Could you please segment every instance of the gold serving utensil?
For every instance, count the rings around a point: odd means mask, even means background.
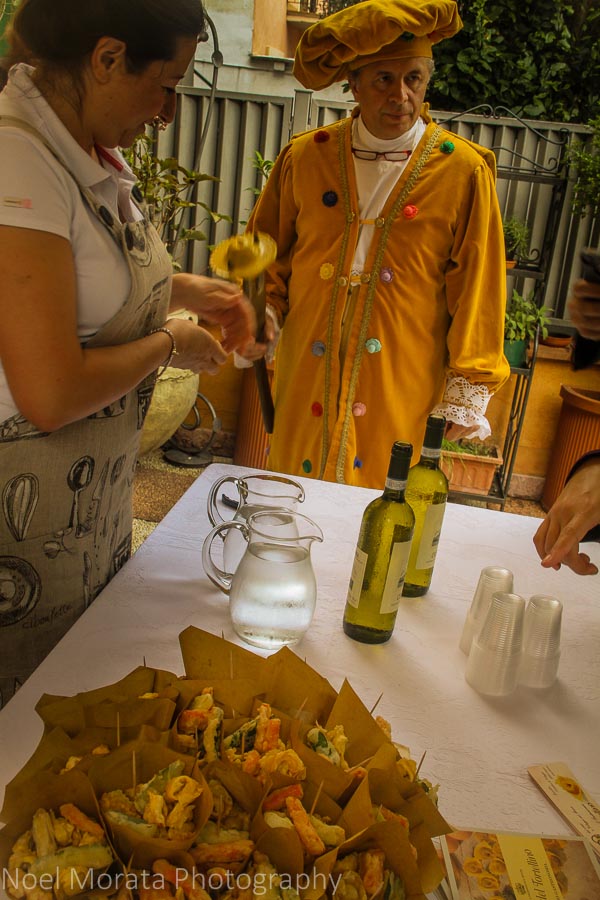
[[[215,275],[239,283],[254,308],[257,322],[256,338],[259,342],[264,340],[265,310],[266,306],[265,269],[275,261],[277,254],[277,244],[268,234],[258,232],[232,236],[217,245],[210,256],[210,265]],[[253,362],[263,422],[266,433],[271,434],[273,430],[274,416],[274,408],[269,383],[265,357]]]

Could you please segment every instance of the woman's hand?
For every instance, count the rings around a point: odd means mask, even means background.
[[[211,374],[215,374],[227,359],[227,354],[219,342],[213,338],[209,332],[188,319],[183,318],[171,318],[164,325],[174,334],[177,350],[170,363],[172,367]]]
[[[256,329],[256,318],[251,303],[235,283],[204,276],[181,273],[173,277],[173,286],[170,306],[172,310],[184,307],[197,314],[200,319],[208,323],[220,326],[223,338],[221,344],[226,354],[235,350],[240,352],[253,343]]]
[[[573,284],[571,294],[567,306],[568,313],[574,326],[583,337],[595,340],[600,340],[600,284],[590,282],[580,279]]]
[[[600,458],[593,458],[582,464],[568,481],[533,538],[533,542],[545,568],[553,568],[558,570],[563,563],[578,574],[585,575],[597,574],[598,569],[590,560],[588,555],[579,551],[579,543],[588,531],[600,523]]]

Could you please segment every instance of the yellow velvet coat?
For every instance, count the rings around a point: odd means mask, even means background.
[[[489,151],[434,125],[424,109],[427,128],[375,223],[374,234],[359,283],[349,296],[352,261],[359,233],[358,199],[351,148],[350,119],[294,137],[278,158],[247,227],[269,233],[278,243],[278,257],[267,276],[267,301],[278,309],[284,324],[276,354],[274,386],[275,424],[269,451],[269,469],[382,489],[394,440],[413,443],[413,463],[418,460],[428,414],[442,398],[448,373],[495,390],[507,379],[510,370],[502,352],[506,283],[502,226],[495,188],[495,158]]]

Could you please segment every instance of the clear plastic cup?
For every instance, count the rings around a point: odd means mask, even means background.
[[[560,637],[563,607],[561,601],[554,597],[543,595],[535,595],[530,598],[525,612],[522,656],[519,675],[519,683],[534,688],[546,688],[551,686],[556,679],[560,657]]]
[[[512,693],[517,686],[522,648],[525,602],[524,598],[512,593],[498,592],[493,594],[489,607],[477,636],[473,638],[467,664],[465,678],[470,685],[481,694],[492,696],[504,696]]]
[[[513,589],[513,573],[508,569],[497,566],[490,566],[482,569],[469,611],[465,621],[459,645],[461,650],[468,656],[472,640],[480,628],[489,607],[493,593],[499,592],[511,593]]]

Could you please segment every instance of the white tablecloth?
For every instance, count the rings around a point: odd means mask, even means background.
[[[345,676],[370,709],[383,691],[377,711],[391,722],[394,739],[408,746],[416,760],[427,751],[420,774],[440,784],[440,810],[454,826],[569,834],[569,828],[527,776],[527,765],[564,760],[590,794],[600,799],[600,576],[581,578],[564,568],[559,572],[542,570],[531,540],[540,520],[476,507],[448,504],[432,586],[426,598],[403,600],[392,639],[386,645],[370,646],[357,643],[343,635],[341,621],[362,510],[378,492],[301,478],[307,497],[300,510],[321,525],[325,542],[313,545],[312,556],[318,584],[318,605],[310,632],[294,650],[339,689]],[[33,707],[43,692],[69,695],[117,680],[142,663],[184,674],[177,635],[192,624],[239,643],[229,623],[227,598],[209,582],[202,569],[201,546],[209,527],[205,504],[211,484],[221,475],[246,472],[233,466],[213,465],[199,478],[1,713],[0,718],[0,793],[35,748],[43,729]],[[481,568],[498,564],[514,571],[515,591],[526,597],[540,593],[552,594],[564,602],[562,652],[558,682],[542,693],[522,688],[506,699],[484,699],[464,681],[465,658],[457,645]],[[591,544],[591,556],[600,563],[600,546]]]

